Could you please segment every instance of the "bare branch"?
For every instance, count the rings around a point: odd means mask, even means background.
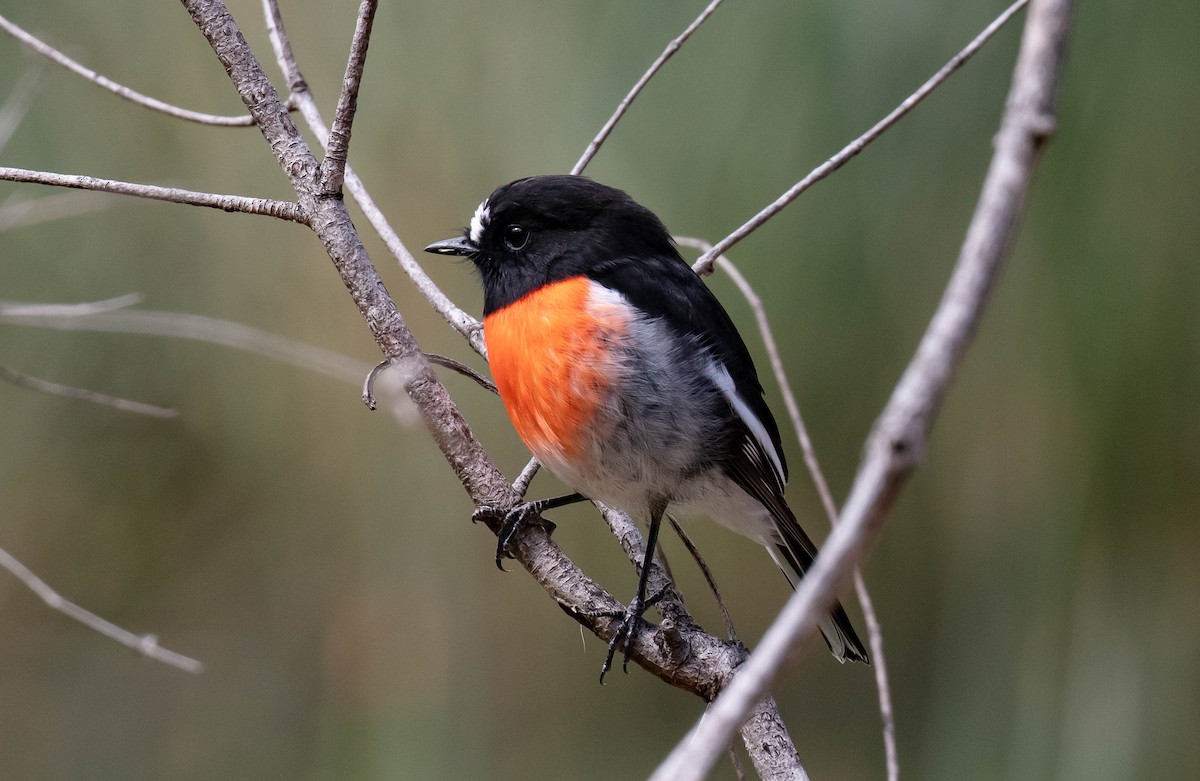
[[[762,301],[748,281],[725,254],[716,257],[716,264],[729,275],[748,303],[756,319],[760,334],[768,354],[770,364],[798,439],[806,465],[831,525],[837,524],[838,510],[820,464],[786,372]],[[854,571],[855,590],[866,621],[880,709],[888,781],[897,781],[899,774],[899,762],[887,661],[883,646],[882,631],[869,591],[860,570],[856,567]],[[675,237],[677,243],[707,252],[713,247],[705,240],[688,237]]]
[[[201,124],[230,127],[254,125],[253,119],[248,115],[226,116],[197,112],[170,104],[145,95],[112,80],[84,66],[0,15],[0,29],[49,60],[118,96],[142,106],[176,118]]]
[[[161,647],[156,636],[149,634],[139,636],[116,625],[65,599],[5,550],[0,547],[0,566],[12,574],[54,610],[58,611],[100,633],[148,657],[191,673],[201,673],[204,667],[201,662]]]
[[[807,189],[841,167],[906,115],[973,56],[996,32],[1027,4],[1029,0],[1017,0],[994,20],[974,39],[916,91],[908,97],[896,108],[865,133],[815,169],[773,202],[703,255],[693,267],[701,276],[710,273],[716,256],[724,253],[781,211]]]
[[[361,83],[373,21],[377,6],[377,0],[362,0],[339,98],[335,111],[333,124],[329,134],[321,172],[321,194],[327,198],[341,194],[344,178],[352,125],[357,106],[357,98]]]
[[[572,169],[570,174],[579,175],[589,163],[633,102],[650,80],[679,49],[698,28],[717,8],[723,0],[713,0],[702,12],[679,36],[672,40],[650,67],[635,84],[590,144]]]
[[[124,411],[162,418],[173,418],[178,416],[177,410],[111,396],[86,389],[63,385],[28,375],[6,366],[0,365],[0,379],[16,385],[52,395],[78,399]]]
[[[652,776],[652,781],[701,780],[711,769],[729,738],[773,684],[785,663],[795,657],[802,643],[814,635],[817,618],[834,600],[838,590],[878,533],[902,487],[918,463],[940,403],[975,332],[1013,237],[1038,155],[1054,129],[1054,98],[1064,59],[1071,7],[1071,0],[1034,0],[1025,28],[1006,107],[987,176],[952,277],[915,354],[870,435],[864,457],[839,522],[801,584],[760,643],[759,648],[709,710]]]
[[[7,167],[0,167],[0,180],[40,184],[111,193],[155,200],[213,208],[225,211],[267,216],[287,221],[305,223],[307,218],[299,204],[268,199],[200,192],[79,175],[62,174]]]
[[[735,627],[714,576],[696,545],[673,516],[667,515],[667,520],[680,539],[699,568],[715,600],[725,626],[727,637],[731,642],[740,643]]]
[[[456,305],[440,290],[405,246],[382,212],[374,202],[364,184],[350,165],[345,169],[345,186],[387,248],[417,289],[454,330],[464,337],[475,352],[486,358],[486,350],[481,323]],[[308,126],[323,146],[327,144],[329,132],[314,98],[296,63],[276,0],[263,0],[264,14],[269,35],[277,60],[292,93],[291,100],[296,103]]]

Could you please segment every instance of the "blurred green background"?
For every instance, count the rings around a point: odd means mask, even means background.
[[[581,633],[522,572],[497,573],[491,536],[467,521],[471,506],[424,430],[364,409],[354,386],[222,347],[149,336],[59,332],[0,324],[0,363],[47,379],[179,408],[178,420],[153,420],[0,384],[0,543],[69,599],[208,664],[198,677],[150,662],[53,612],[0,572],[0,779],[634,778],[646,775],[701,713],[701,702],[637,671],[595,683],[604,646]],[[1012,261],[935,431],[931,446],[865,568],[885,630],[904,775],[924,779],[1200,778],[1200,273],[1199,5],[1192,0],[1079,2],[1057,134],[1041,165]],[[1023,16],[909,119],[733,252],[766,301],[824,466],[839,498],[849,487],[865,435],[916,344],[950,270],[985,171]],[[588,171],[652,207],[676,233],[719,239],[897,104],[1003,8],[1001,2],[730,3],[717,12],[644,93]],[[379,12],[350,156],[411,250],[453,234],[493,187],[522,175],[567,171],[623,94],[702,3],[385,3]],[[374,363],[376,348],[314,237],[298,225],[111,196],[99,211],[0,233],[2,300],[84,302],[139,291],[145,308],[225,317]],[[195,127],[126,103],[57,68],[45,68],[32,109],[0,154],[0,164],[284,198],[289,188],[255,130]],[[241,104],[205,43],[177,3],[0,0],[1,13],[115,80],[193,109],[236,114]],[[776,692],[784,716],[814,779],[882,778],[883,758],[871,671],[837,665],[815,645]],[[705,522],[692,525],[747,640],[757,639],[788,593],[762,549]],[[332,113],[356,3],[284,3],[298,58],[327,115]],[[580,509],[557,513],[559,544],[620,597],[631,595],[635,577],[595,514]],[[509,475],[528,458],[495,400],[457,376],[446,377],[456,401]],[[367,245],[424,348],[474,360],[369,236]],[[426,256],[428,271],[467,310],[478,313],[481,298],[467,266]],[[720,624],[694,568],[673,539],[667,547],[695,611],[710,628]],[[817,538],[827,529],[794,447],[792,501]],[[257,2],[238,0],[230,6],[279,85]],[[0,36],[0,99],[39,61]],[[748,310],[725,278],[711,281],[761,357]],[[0,204],[58,195],[45,188],[0,183]],[[540,476],[533,494],[553,495],[560,487]]]

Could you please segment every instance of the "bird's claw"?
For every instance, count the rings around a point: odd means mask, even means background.
[[[541,518],[542,506],[540,502],[524,502],[505,509],[489,505],[481,505],[472,513],[472,522],[476,523],[490,519],[500,521],[500,528],[497,534],[497,544],[495,558],[497,567],[502,571],[506,571],[502,562],[504,558],[515,558],[514,549],[517,539],[524,528],[532,524],[540,525],[550,534],[556,529],[554,522]]]
[[[648,599],[643,599],[640,595],[636,596],[624,611],[606,611],[594,615],[622,619],[620,625],[609,642],[606,657],[600,675],[600,682],[603,686],[605,676],[611,668],[616,651],[619,647],[623,647],[622,671],[628,674],[628,667],[637,633],[640,629],[639,623],[645,611],[663,599],[668,589],[664,588]]]

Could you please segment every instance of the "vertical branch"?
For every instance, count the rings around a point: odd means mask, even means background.
[[[362,0],[350,50],[342,88],[326,146],[326,154],[321,166],[321,197],[333,197],[339,195],[343,185],[352,125],[357,106],[357,99],[361,83],[370,36],[378,0]]]
[[[697,781],[707,775],[728,740],[772,686],[786,662],[795,656],[801,643],[814,635],[817,618],[836,598],[837,591],[880,530],[895,499],[919,461],[941,401],[974,334],[1015,232],[1038,156],[1053,131],[1055,95],[1065,55],[1071,0],[1033,0],[991,163],[955,269],[937,309],[914,355],[868,439],[864,457],[839,522],[813,566],[751,657],[705,715],[657,769],[651,781]]]

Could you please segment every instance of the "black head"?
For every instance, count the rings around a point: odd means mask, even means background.
[[[479,271],[485,291],[484,314],[490,314],[548,283],[593,272],[601,265],[613,261],[665,256],[678,257],[668,232],[656,216],[623,192],[581,176],[549,175],[524,178],[500,187],[477,208],[463,236],[428,245],[427,252],[468,257]]]

